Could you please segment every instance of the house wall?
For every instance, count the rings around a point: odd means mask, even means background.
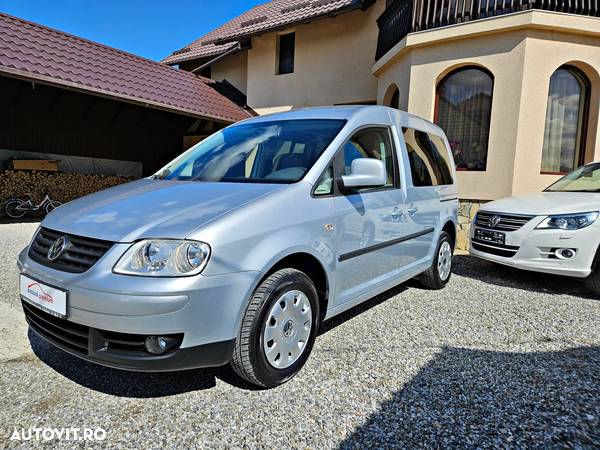
[[[488,200],[540,190],[558,179],[557,175],[541,175],[540,169],[549,80],[554,70],[566,63],[577,65],[589,76],[592,86],[586,160],[600,159],[600,143],[598,137],[598,117],[600,82],[600,19],[595,18],[537,11],[528,11],[409,35],[375,64],[373,71],[378,77],[378,103],[384,104],[391,85],[396,84],[400,90],[400,107],[430,120],[434,117],[436,84],[442,77],[455,68],[467,65],[479,65],[489,70],[494,75],[494,82],[487,166],[486,172],[460,171],[458,177],[460,198],[468,200]]]
[[[252,47],[247,54],[247,88],[248,104],[261,114],[301,107],[357,102],[375,101],[377,93],[377,80],[370,71],[373,64],[378,34],[376,20],[386,7],[384,0],[379,0],[366,11],[358,10],[281,31],[280,33],[296,32],[294,73],[276,76],[277,48],[277,33],[268,33],[252,39]]]
[[[226,80],[233,85],[239,90],[245,94],[247,94],[247,73],[248,69],[247,62],[247,51],[241,51],[225,58],[211,65],[211,78],[217,81],[221,81]]]

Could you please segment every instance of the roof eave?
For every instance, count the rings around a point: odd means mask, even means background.
[[[197,118],[205,118],[228,124],[244,119],[241,117],[237,119],[220,116],[208,113],[202,113],[195,111],[145,99],[136,98],[125,94],[117,93],[80,84],[39,74],[37,74],[17,69],[0,66],[0,73],[10,77],[75,91],[94,95],[105,98],[116,99],[141,106],[189,116]]]
[[[313,21],[328,18],[332,18],[338,15],[360,9],[361,10],[366,10],[377,0],[361,0],[336,10],[312,17],[291,22],[278,26],[250,33],[243,33],[226,38],[205,41],[208,43],[218,45],[223,45],[230,43],[238,42],[242,39],[247,39],[268,33],[280,31],[284,29],[302,24],[307,24]],[[217,57],[222,55],[232,48],[228,48],[222,52],[212,55],[199,55],[177,58],[168,60],[173,54],[166,57],[161,62],[170,65],[175,65],[209,56]]]

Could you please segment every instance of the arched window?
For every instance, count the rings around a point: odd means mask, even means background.
[[[394,84],[393,84],[388,87],[384,99],[384,105],[388,106],[392,108],[399,109],[399,91],[398,87]]]
[[[550,84],[547,103],[541,169],[541,173],[560,174],[568,172],[583,164],[585,149],[585,131],[587,124],[589,97],[589,79],[578,69],[571,66],[562,66],[554,72],[550,79]]]
[[[467,170],[482,171],[486,170],[493,87],[493,77],[489,72],[478,67],[462,67],[445,76],[438,84],[436,90],[436,105],[434,117],[434,122],[442,128],[446,134],[452,149],[457,170]]]
[[[389,106],[392,108],[399,109],[399,90],[397,89],[396,88],[394,92],[392,95]]]

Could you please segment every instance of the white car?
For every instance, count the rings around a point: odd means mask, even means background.
[[[581,167],[565,176],[542,192],[521,196],[502,199],[485,204],[476,215],[471,231],[470,254],[476,257],[522,269],[585,279],[589,288],[600,294],[600,271],[598,267],[600,238],[600,162],[596,162]]]

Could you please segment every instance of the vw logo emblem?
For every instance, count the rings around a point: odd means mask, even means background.
[[[62,254],[69,244],[69,240],[67,236],[61,236],[54,241],[48,250],[47,257],[48,260],[53,261],[57,260]]]
[[[497,226],[501,219],[501,217],[497,215],[493,215],[489,220],[489,226],[493,228]]]

